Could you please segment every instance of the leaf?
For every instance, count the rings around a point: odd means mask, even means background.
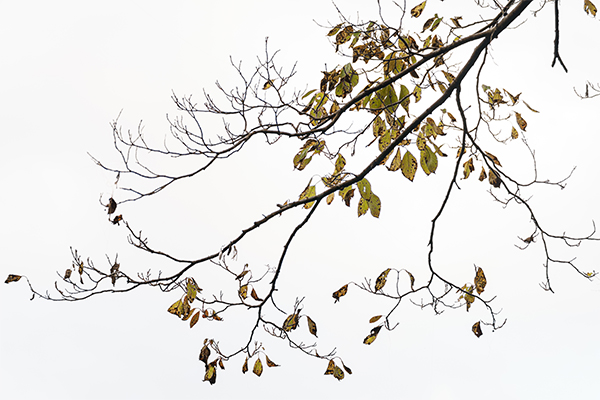
[[[517,121],[518,124],[521,129],[521,130],[525,131],[526,127],[527,127],[527,123],[522,117],[520,113],[515,112],[515,114]]]
[[[399,146],[395,155],[391,163],[389,168],[388,166],[388,170],[392,171],[396,171],[399,169],[400,169],[402,157],[401,159],[401,152]]]
[[[455,78],[455,76],[445,71],[442,71],[445,77],[448,81],[451,85],[452,84]]]
[[[418,103],[421,99],[422,95],[421,97],[422,90],[421,87],[417,85],[414,89],[413,92],[415,96],[415,103]]]
[[[315,337],[319,337],[317,335],[317,327],[315,322],[308,316],[306,316],[308,324],[309,332],[315,336]]]
[[[518,101],[521,94],[520,92],[518,95],[514,96],[505,89],[503,89],[505,93],[509,96],[512,102],[512,106],[514,106]]]
[[[349,374],[352,374],[352,370],[348,367],[342,362],[343,367],[345,371]]]
[[[13,282],[15,282],[21,279],[21,277],[22,276],[18,275],[9,274],[6,280],[5,281],[6,284]]]
[[[310,185],[311,182],[309,180],[309,184],[301,194],[300,193],[299,200],[309,199],[307,198],[314,197],[316,194],[316,189],[315,185]],[[303,205],[306,210],[312,207],[312,205],[316,202],[312,201]]]
[[[351,186],[347,186],[339,191],[339,193],[343,200],[345,204],[349,207],[351,198],[354,196],[354,190]]]
[[[338,290],[339,291],[334,292],[332,296],[335,300],[335,302],[333,303],[337,303],[341,297],[347,294],[348,288],[348,284],[347,284],[343,286]]]
[[[499,188],[501,184],[501,180],[499,176],[491,169],[490,168],[489,175],[489,183],[496,188]]]
[[[181,300],[178,300],[169,307],[168,312],[178,316],[178,317],[182,317],[183,305]]]
[[[224,365],[223,360],[222,358],[219,358],[219,367],[223,370],[225,369]]]
[[[200,312],[196,312],[192,317],[190,320],[190,328],[192,328],[198,321],[200,316]]]
[[[279,365],[274,362],[273,361],[269,359],[269,358],[265,353],[265,357],[266,361],[268,367],[278,367]]]
[[[212,363],[206,366],[206,372],[203,381],[208,381],[212,386],[216,381],[216,368]]]
[[[383,326],[378,326],[374,328],[373,328],[368,336],[364,339],[363,343],[369,345],[373,343],[377,337],[378,334],[382,327]]]
[[[296,313],[289,315],[284,322],[283,327],[282,327],[284,331],[288,332],[297,328],[299,320],[299,315]]]
[[[246,357],[245,361],[242,367],[242,372],[245,374],[248,370],[248,358]]]
[[[517,139],[519,135],[517,130],[516,130],[513,125],[512,129],[511,134],[512,139]]]
[[[346,164],[346,162],[345,158],[340,154],[339,153],[335,163],[334,175],[337,174],[339,174],[344,168]]]
[[[333,375],[334,373],[335,367],[335,363],[333,360],[329,360],[328,366],[324,374],[325,375]]]
[[[449,112],[447,113],[450,118],[451,122],[453,122],[453,123],[457,121],[455,117]]]
[[[422,3],[416,6],[412,9],[411,10],[411,15],[412,17],[417,18],[420,16],[424,9],[426,4],[426,1],[423,1]]]
[[[261,302],[259,301],[263,301],[263,299],[259,298],[254,288],[253,288],[251,292],[251,297],[255,300]]]
[[[539,111],[537,111],[530,106],[524,101],[523,102],[528,108],[528,109],[532,111],[532,112],[539,113]]]
[[[311,94],[315,92],[316,90],[317,89],[313,89],[309,91],[302,96],[302,100],[303,99],[307,97]]]
[[[464,179],[467,179],[470,175],[470,173],[474,171],[473,159],[471,158],[463,164],[464,169],[463,174],[464,172]]]
[[[376,281],[375,287],[375,291],[378,291],[382,289],[385,285],[387,280],[387,276],[391,270],[392,269],[388,268],[380,274]]]
[[[241,281],[245,275],[249,272],[249,270],[246,270],[242,271],[238,276],[237,275],[235,279]]]
[[[201,350],[199,357],[199,360],[207,364],[211,353],[210,349],[206,343]]]
[[[494,164],[498,166],[502,166],[500,162],[497,157],[490,153],[486,151],[485,154],[491,159]]]
[[[458,16],[460,17],[451,18],[451,20],[455,26],[455,27],[460,28],[461,26],[460,22],[458,21],[462,19],[462,17]]]
[[[255,362],[253,369],[253,373],[258,376],[260,377],[263,371],[263,367],[260,358],[257,358],[257,359]]]
[[[194,301],[197,295],[198,291],[202,290],[200,289],[199,289],[194,279],[192,278],[187,278],[186,283],[186,290],[187,296],[190,302],[190,303]],[[111,273],[113,273],[112,269],[111,268]],[[118,269],[118,265],[116,269],[117,271]],[[114,264],[117,265],[119,264]]]
[[[481,321],[478,321],[472,326],[472,330],[475,335],[479,338],[483,333],[481,329],[480,322]]]
[[[117,217],[116,215],[112,221],[111,219],[111,223],[114,225],[118,225],[123,219],[122,215],[117,215]]]
[[[438,17],[434,22],[431,27],[431,30],[432,32],[436,30],[440,23],[442,22],[443,18],[444,17]],[[435,14],[435,17],[437,17],[437,14]]]
[[[358,213],[358,217],[360,217],[365,214],[368,210],[369,209],[369,205],[367,201],[362,197],[361,197],[358,204],[357,213]]]
[[[482,88],[484,92],[486,92],[490,90],[491,88],[491,87],[484,84],[482,84]]]
[[[333,28],[328,32],[327,36],[332,36],[338,33],[339,30],[343,24],[341,23],[339,24]]]
[[[335,193],[331,193],[327,196],[326,201],[327,205],[330,205],[333,201],[335,197]]]
[[[437,155],[426,145],[424,149],[420,153],[420,163],[423,170],[428,176],[432,173],[435,173],[438,165]]]
[[[423,26],[422,33],[426,31],[426,30],[430,28],[433,23],[435,19],[435,17],[431,17],[425,22]]]
[[[415,176],[417,168],[417,162],[414,156],[408,150],[404,155],[402,159],[401,165],[401,169],[404,176],[412,182]]]
[[[373,194],[372,194],[370,198],[367,203],[368,203],[368,207],[370,211],[372,216],[376,218],[379,218],[381,207],[381,203],[380,199],[377,195]]]
[[[479,177],[479,181],[482,181],[487,178],[487,175],[485,171],[485,169],[482,165],[482,169]]]
[[[248,285],[244,285],[240,287],[239,291],[239,295],[241,298],[245,300],[247,297]]]
[[[265,83],[262,89],[264,90],[268,90],[267,89],[273,86],[273,81],[269,79],[265,82]]]
[[[109,216],[111,214],[112,214],[116,211],[117,205],[116,201],[111,197],[109,200],[108,211]]]
[[[483,271],[480,267],[477,270],[476,275],[474,279],[475,286],[478,294],[481,294],[484,290],[487,283],[487,281]]]
[[[371,318],[370,317],[369,323],[373,323],[378,321],[382,316],[383,315],[378,315],[376,316],[375,316]]]
[[[344,378],[344,373],[342,369],[337,366],[334,367],[334,372],[333,374],[336,379],[341,380]]]
[[[593,16],[596,16],[597,10],[596,6],[589,0],[585,0],[584,3],[584,10],[588,16],[590,12]]]
[[[409,271],[405,271],[408,273],[411,283],[411,290],[415,291],[414,290],[414,285],[415,279],[413,275]]]
[[[399,98],[401,102],[402,107],[404,108],[407,114],[409,113],[409,109],[410,99],[409,95],[410,93],[407,87],[403,85],[401,85],[400,95]],[[404,99],[405,100],[402,100],[400,99]]]
[[[370,182],[365,178],[364,177],[361,181],[357,182],[357,187],[362,198],[363,198],[368,201],[372,194]]]
[[[72,271],[71,269],[67,269],[65,272],[63,279],[65,279],[66,280],[70,278]]]

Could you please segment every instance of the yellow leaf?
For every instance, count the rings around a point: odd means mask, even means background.
[[[341,380],[344,378],[344,373],[342,369],[337,366],[334,367],[334,372],[333,374],[336,379]]]
[[[329,206],[332,203],[335,197],[335,193],[331,193],[327,196],[326,201],[326,202]]]
[[[512,102],[512,106],[514,106],[518,101],[521,94],[520,92],[518,95],[514,96],[511,94],[505,89],[503,89],[505,93],[509,96]]]
[[[375,340],[382,326],[379,326],[372,329],[370,334],[364,339],[363,343],[368,345],[372,344]]]
[[[204,377],[204,381],[208,381],[211,385],[215,383],[216,381],[216,368],[212,363],[206,366],[206,372]]]
[[[367,201],[362,197],[361,197],[359,201],[358,206],[357,213],[358,211],[358,217],[360,217],[365,214],[368,210],[369,209],[369,205]]]
[[[335,300],[334,304],[335,303],[338,302],[340,298],[341,297],[347,294],[348,289],[348,285],[347,284],[343,286],[338,290],[339,291],[334,292],[332,296]]]
[[[487,175],[485,171],[485,169],[482,165],[482,169],[479,177],[479,181],[482,181],[487,178]]]
[[[263,368],[262,363],[259,358],[256,359],[253,369],[253,373],[256,375],[260,377],[263,371]]]
[[[242,285],[239,290],[239,294],[242,299],[246,299],[247,297],[248,285]]]
[[[435,173],[438,165],[437,155],[426,145],[424,149],[420,153],[420,163],[423,170],[428,176],[432,173]]]
[[[519,135],[517,130],[516,130],[513,125],[512,129],[511,134],[512,139],[517,139]]]
[[[522,117],[520,113],[515,112],[515,114],[517,121],[518,124],[521,129],[521,130],[525,131],[526,127],[527,127],[527,123]]]
[[[266,362],[268,367],[278,367],[279,365],[274,362],[273,361],[269,359],[269,358],[265,353]]]
[[[168,312],[178,316],[178,317],[182,317],[183,305],[181,300],[178,300],[178,301],[174,303],[169,307]]]
[[[472,326],[472,330],[474,334],[478,337],[482,336],[483,333],[482,332],[480,325],[480,321],[478,321]]]
[[[245,374],[248,370],[248,358],[246,357],[245,361],[242,367],[242,372]]]
[[[376,218],[379,218],[381,207],[381,202],[379,197],[373,193],[368,201],[367,200],[369,210],[370,210],[372,216]],[[361,200],[363,200],[362,197]]]
[[[587,14],[591,13],[594,16],[596,16],[597,10],[596,6],[589,0],[585,0],[584,3],[584,10],[586,13]]]
[[[415,103],[418,103],[421,99],[422,95],[422,91],[421,87],[417,85],[414,89],[413,92],[415,96]]]
[[[463,174],[464,172],[464,179],[467,179],[470,175],[470,173],[474,171],[473,159],[471,158],[463,164],[464,169]]]
[[[263,90],[265,90],[273,86],[273,81],[269,79],[269,80],[266,81],[263,87]]]
[[[412,182],[416,174],[417,166],[417,162],[414,156],[408,150],[404,155],[402,159],[401,165],[401,169],[404,176]]]
[[[199,311],[198,313],[197,311],[192,317],[190,320],[190,328],[191,328],[198,322],[200,315]]]
[[[442,71],[445,77],[448,81],[451,85],[456,77],[450,73],[446,72],[447,71]]]
[[[307,199],[316,195],[316,189],[315,185],[310,185],[311,182],[309,180],[309,184],[301,194],[298,199],[301,200]],[[314,203],[314,201],[304,204],[304,208],[307,209],[311,208]]]
[[[21,277],[22,276],[18,275],[9,274],[6,280],[5,281],[6,284],[13,282],[15,282],[21,279]]]
[[[424,9],[426,4],[426,1],[423,1],[422,3],[414,7],[411,11],[411,16],[415,18],[417,18],[420,16]]]
[[[385,286],[387,278],[387,276],[391,270],[392,269],[388,268],[380,274],[376,281],[375,287],[375,291],[379,291],[380,290]]]
[[[187,296],[190,302],[190,303],[194,301],[196,297],[197,293],[202,289],[199,289],[194,279],[192,278],[187,278],[186,282],[187,290]]]
[[[284,322],[283,327],[282,327],[284,331],[288,332],[297,328],[299,320],[299,315],[296,313],[289,315]]]
[[[351,198],[354,196],[354,189],[350,185],[339,191],[339,194],[342,198],[345,204],[349,207]]]
[[[341,23],[339,24],[333,28],[328,32],[327,36],[332,36],[336,34],[338,34],[337,33],[343,24]]]
[[[474,281],[476,288],[478,294],[481,294],[484,290],[487,283],[487,281],[483,271],[480,267],[477,270],[476,275],[474,279]]]
[[[372,317],[369,321],[369,323],[373,323],[378,321],[382,316],[383,315],[379,315]]]
[[[334,373],[335,368],[335,364],[333,360],[329,360],[328,366],[324,374],[325,375],[333,375]]]
[[[501,183],[501,180],[499,176],[491,169],[490,168],[489,175],[489,180],[490,184],[496,188],[500,187]]]
[[[342,154],[338,154],[338,156],[335,163],[334,175],[339,174],[344,168],[346,164],[346,161]]]
[[[307,319],[309,330],[309,332],[315,336],[315,337],[319,337],[317,335],[317,327],[315,322],[308,316],[307,315]]]
[[[455,117],[449,112],[447,113],[451,120],[451,122],[455,122],[457,121]]]
[[[490,153],[486,151],[485,153],[492,161],[495,165],[502,166],[497,157]]]
[[[399,147],[398,146],[397,151],[393,159],[392,160],[390,167],[388,169],[391,171],[398,171],[396,170],[400,169],[401,163],[401,152]]]

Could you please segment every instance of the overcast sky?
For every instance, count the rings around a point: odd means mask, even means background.
[[[357,220],[355,208],[346,208],[339,200],[319,210],[292,247],[280,283],[279,301],[291,310],[295,297],[306,297],[303,310],[319,324],[319,353],[335,348],[354,373],[340,382],[323,374],[328,363],[299,354],[284,343],[261,335],[267,355],[282,367],[267,369],[261,377],[241,373],[242,357],[227,362],[214,387],[203,381],[204,367],[197,357],[205,337],[214,337],[230,350],[246,340],[247,317],[233,314],[220,325],[203,321],[192,329],[165,310],[181,295],[149,288],[72,303],[32,300],[25,281],[0,286],[0,383],[4,397],[12,399],[85,399],[308,398],[365,398],[458,399],[467,395],[489,398],[597,398],[600,283],[586,281],[564,265],[550,268],[555,295],[544,291],[537,285],[545,279],[541,247],[533,246],[525,253],[514,246],[532,231],[527,214],[516,205],[503,209],[477,180],[465,181],[439,226],[436,262],[442,272],[458,280],[471,281],[474,263],[485,269],[488,280],[486,292],[508,324],[477,339],[469,330],[473,322],[488,317],[482,305],[447,311],[441,315],[406,304],[394,316],[399,325],[393,332],[383,331],[371,347],[361,344],[371,327],[369,317],[387,312],[390,304],[355,290],[335,306],[330,294],[345,282],[374,278],[385,268],[407,268],[421,278],[430,220],[441,201],[439,194],[453,165],[451,157],[440,162],[440,172],[434,177],[417,176],[414,183],[382,169],[372,176],[373,189],[383,200],[380,220],[365,216]],[[27,275],[38,290],[52,290],[56,276],[71,266],[70,245],[103,269],[118,252],[122,268],[133,274],[150,270],[172,271],[177,266],[134,250],[127,244],[125,228],[108,223],[99,196],[120,198],[112,176],[94,165],[87,153],[109,163],[116,161],[109,124],[120,114],[122,128],[136,130],[141,119],[145,133],[159,140],[169,131],[166,116],[178,116],[170,94],[194,95],[201,104],[203,87],[213,92],[216,79],[228,88],[238,84],[229,57],[251,71],[265,51],[265,36],[285,70],[298,61],[294,88],[315,89],[325,69],[347,61],[334,55],[322,26],[339,22],[333,3],[314,0],[298,2],[232,0],[219,2],[191,1],[106,1],[98,3],[67,1],[22,1],[3,4],[0,15],[2,91],[0,163],[3,178],[0,271],[3,280],[9,274]],[[600,83],[598,18],[585,15],[579,1],[561,3],[561,53],[570,73],[551,67],[555,20],[549,6],[518,29],[505,32],[496,44],[482,83],[519,93],[539,114],[526,111],[528,141],[535,149],[540,179],[560,179],[578,166],[565,191],[547,187],[528,192],[543,224],[558,233],[587,234],[600,219],[597,168],[599,98],[581,102],[572,90],[585,88],[585,80]],[[151,199],[119,206],[119,211],[156,246],[189,258],[209,255],[283,200],[295,199],[318,168],[302,173],[292,170],[292,159],[300,143],[283,141],[272,148],[258,142],[201,177],[177,185]],[[259,268],[276,265],[284,238],[307,212],[298,210],[248,239],[238,261]],[[557,247],[557,257],[575,257],[584,271],[598,270],[599,243],[565,251]],[[376,1],[339,1],[340,9],[355,20],[358,11],[362,20],[377,18]],[[496,148],[498,157],[519,174],[524,167],[515,144]],[[461,16],[455,5],[429,0],[425,15]],[[217,273],[205,267],[195,275],[201,288]],[[221,129],[221,123],[211,123],[209,130]]]

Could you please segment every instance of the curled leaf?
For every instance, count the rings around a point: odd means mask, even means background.
[[[315,322],[308,316],[307,315],[307,319],[309,330],[309,332],[315,336],[315,337],[319,337],[317,335],[317,327]]]
[[[477,270],[476,275],[474,279],[474,281],[476,288],[478,294],[481,294],[484,290],[487,283],[487,281],[483,271],[480,267]]]
[[[266,362],[268,367],[278,367],[279,365],[274,362],[273,361],[269,359],[269,358],[265,353]]]
[[[245,374],[248,370],[248,358],[246,357],[245,361],[242,367],[242,372]]]
[[[385,286],[388,274],[391,270],[392,269],[388,268],[380,274],[376,281],[375,287],[375,291],[379,291],[380,290]]]
[[[378,334],[382,327],[383,326],[378,326],[374,328],[373,328],[368,336],[364,339],[363,343],[368,345],[372,344],[375,340]]]
[[[21,277],[22,276],[18,275],[9,274],[6,280],[5,281],[6,284],[13,282],[15,282],[21,279]]]
[[[411,10],[411,16],[415,18],[418,18],[422,13],[425,7],[426,3],[426,1],[424,1],[412,9]]]
[[[116,211],[117,205],[116,201],[111,197],[109,200],[108,209],[108,213],[109,215],[114,213]]]
[[[333,375],[334,373],[335,366],[335,362],[333,360],[329,360],[328,366],[324,374],[325,375]]]
[[[216,371],[216,366],[211,363],[211,364],[206,365],[206,370],[205,375],[203,381],[208,381],[212,386],[216,381],[216,375],[217,369]]]
[[[472,330],[474,334],[478,337],[482,336],[483,333],[481,329],[480,322],[481,321],[477,321],[472,327]]]
[[[348,285],[346,284],[337,291],[333,293],[332,297],[336,300],[335,301],[334,303],[338,302],[340,298],[341,297],[347,294],[348,289]]]
[[[297,328],[299,320],[299,315],[296,313],[289,315],[284,322],[282,329],[287,332],[288,332]]]

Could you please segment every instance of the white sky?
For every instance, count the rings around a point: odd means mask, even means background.
[[[517,207],[501,208],[475,179],[465,182],[440,224],[435,255],[441,271],[459,281],[471,281],[474,263],[485,269],[488,280],[486,291],[508,322],[504,328],[477,339],[470,331],[471,324],[488,316],[482,306],[445,312],[441,317],[406,304],[394,315],[400,325],[392,332],[382,331],[373,346],[362,345],[370,316],[386,313],[391,304],[353,290],[335,306],[330,294],[348,280],[374,279],[385,268],[408,268],[419,281],[431,215],[441,203],[432,187],[445,189],[444,175],[452,166],[451,158],[441,160],[439,175],[426,179],[421,172],[412,184],[397,173],[377,171],[370,180],[383,205],[379,221],[367,216],[357,220],[355,206],[347,208],[338,201],[320,209],[292,246],[280,282],[279,303],[290,309],[296,296],[305,296],[304,309],[319,325],[319,353],[327,353],[334,345],[354,374],[340,382],[323,374],[328,363],[293,352],[283,342],[261,335],[268,356],[283,367],[265,370],[262,377],[241,373],[242,357],[227,362],[214,387],[203,381],[204,367],[197,357],[205,337],[214,337],[230,350],[246,340],[246,317],[231,315],[220,325],[203,321],[192,329],[165,311],[180,295],[146,288],[125,294],[103,296],[76,303],[30,302],[26,281],[0,286],[0,384],[5,399],[59,399],[269,398],[367,398],[455,399],[467,394],[492,399],[517,398],[596,398],[600,353],[596,341],[600,332],[600,287],[597,280],[589,283],[564,266],[553,266],[550,272],[555,294],[544,292],[538,285],[544,278],[542,253],[538,245],[523,253],[513,246],[531,232],[527,215]],[[71,265],[69,245],[104,268],[116,252],[122,267],[131,273],[155,270],[171,271],[176,266],[133,250],[126,242],[125,228],[110,225],[97,198],[112,195],[114,178],[93,165],[86,153],[108,162],[115,161],[109,124],[120,112],[123,129],[135,129],[141,119],[147,134],[159,139],[169,131],[164,114],[178,115],[170,100],[171,90],[179,95],[193,94],[201,104],[203,87],[211,92],[217,79],[227,88],[236,85],[229,55],[251,71],[268,35],[271,50],[281,49],[278,65],[289,69],[297,60],[299,73],[293,85],[300,89],[317,87],[323,69],[347,62],[335,56],[319,24],[338,23],[334,6],[326,2],[236,1],[107,1],[95,4],[71,1],[22,1],[3,4],[0,15],[2,95],[0,165],[3,175],[0,276],[26,274],[38,290],[51,290],[59,274]],[[545,188],[529,193],[543,223],[558,233],[589,234],[592,219],[600,221],[597,184],[598,100],[580,101],[571,88],[583,88],[586,80],[600,83],[598,20],[584,15],[582,1],[562,3],[561,52],[570,72],[550,68],[554,27],[550,6],[519,29],[504,33],[494,47],[494,57],[483,83],[518,93],[541,114],[522,111],[528,122],[527,138],[536,150],[540,179],[559,179],[578,166],[565,191]],[[283,142],[271,148],[259,144],[193,181],[184,182],[151,199],[118,207],[120,212],[156,246],[190,258],[210,254],[280,202],[296,198],[312,175],[330,170],[323,161],[301,173],[292,171],[292,159],[300,143]],[[263,232],[249,237],[238,262],[257,267],[276,264],[283,239],[306,212],[302,210],[281,218]],[[340,10],[366,20],[377,17],[375,1],[339,1]],[[582,269],[598,271],[598,244],[575,249]],[[516,143],[491,151],[518,174],[526,165],[515,156]],[[215,273],[205,267],[194,276],[207,291]],[[456,6],[429,0],[425,16]]]

